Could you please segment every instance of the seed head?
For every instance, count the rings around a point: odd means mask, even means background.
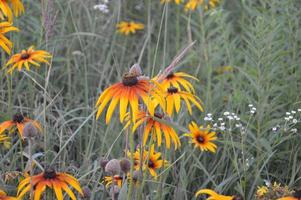
[[[119,161],[117,159],[113,159],[111,160],[106,164],[105,168],[105,172],[107,172],[111,174],[112,175],[116,175],[120,173],[121,169]]]
[[[33,138],[38,136],[38,132],[37,128],[32,124],[34,123],[29,122],[25,124],[23,131],[23,137],[28,138],[28,139]]]
[[[124,158],[120,160],[120,165],[121,169],[125,174],[129,172],[131,168],[131,162],[126,158]]]

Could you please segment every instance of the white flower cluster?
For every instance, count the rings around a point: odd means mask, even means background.
[[[298,131],[296,127],[295,129],[295,126],[300,120],[301,109],[297,109],[297,112],[296,110],[292,110],[285,113],[284,120],[283,130],[286,132],[289,131],[293,133],[297,133]],[[277,132],[280,128],[281,130],[281,125],[277,124],[276,126],[272,128],[273,133],[274,132]],[[298,113],[299,115],[299,120],[298,117]]]
[[[105,14],[110,12],[108,11],[110,11],[108,7],[109,1],[110,0],[102,0],[102,3],[95,5],[94,4],[94,8],[93,6],[94,10],[98,10],[103,13]]]
[[[257,109],[255,108],[253,104],[249,104],[248,106],[250,109],[250,113],[251,115],[255,114]]]
[[[227,129],[226,127],[226,123],[232,124],[235,123],[235,127],[237,128],[241,128],[243,127],[240,121],[241,120],[235,113],[226,111],[227,112],[224,112],[222,117],[217,118],[216,122],[215,120],[214,122],[213,115],[210,113],[206,114],[205,118],[204,116],[204,121],[207,122],[214,123],[213,125],[213,129],[217,130],[224,131]],[[230,125],[228,126],[230,127]],[[229,128],[230,129],[232,128]]]

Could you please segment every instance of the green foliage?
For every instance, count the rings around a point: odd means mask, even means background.
[[[277,0],[260,1],[228,0],[223,1],[221,6],[205,12],[200,9],[194,12],[184,12],[183,5],[161,4],[157,1],[126,1],[116,0],[110,2],[110,13],[104,14],[92,7],[98,2],[75,0],[37,1],[25,0],[26,14],[17,19],[16,24],[22,31],[13,36],[15,43],[14,51],[17,52],[33,44],[52,53],[53,59],[51,67],[42,67],[38,70],[25,73],[15,73],[11,78],[1,71],[0,100],[0,120],[7,119],[16,112],[28,113],[33,118],[37,118],[44,127],[44,140],[38,145],[44,154],[37,159],[43,163],[53,163],[58,169],[70,171],[79,177],[82,185],[90,187],[92,194],[91,199],[107,199],[109,195],[102,183],[103,172],[99,167],[99,157],[120,158],[124,156],[124,131],[116,115],[109,125],[105,125],[103,118],[96,120],[94,116],[96,99],[105,88],[119,80],[132,64],[139,62],[146,75],[155,75],[169,64],[180,50],[192,41],[197,42],[177,67],[178,71],[184,71],[197,77],[201,81],[193,83],[205,106],[205,113],[213,113],[215,121],[226,111],[237,113],[246,130],[235,128],[235,122],[227,122],[227,130],[219,135],[218,150],[216,154],[202,153],[187,142],[186,138],[181,137],[182,147],[176,151],[166,151],[165,155],[172,165],[156,180],[147,179],[141,197],[149,199],[193,199],[196,191],[201,188],[211,188],[224,194],[240,194],[247,200],[253,199],[258,185],[264,185],[264,180],[275,181],[293,188],[301,186],[300,112],[299,114],[298,132],[294,134],[287,129],[282,129],[276,133],[271,130],[278,124],[284,124],[285,112],[301,108],[300,90],[301,86],[301,55],[300,2],[296,0],[281,1]],[[15,145],[8,151],[2,149],[0,159],[1,174],[7,171],[17,170],[19,145]],[[134,20],[145,24],[145,29],[132,36],[126,37],[116,33],[116,23],[125,19]],[[183,111],[176,120],[177,124],[188,127],[188,113]],[[194,121],[205,124],[204,113],[196,111],[192,117]],[[231,65],[234,71],[225,73],[217,73],[218,68]],[[248,104],[253,104],[257,109],[254,115],[250,115]],[[124,192],[128,190],[125,186],[119,199],[126,199]],[[1,65],[3,66],[7,56],[2,55]],[[0,185],[7,186],[4,180],[0,179]],[[183,131],[179,130],[177,134],[182,135]]]

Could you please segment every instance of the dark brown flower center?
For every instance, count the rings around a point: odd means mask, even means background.
[[[13,122],[18,123],[22,123],[24,120],[24,116],[21,114],[15,114],[13,117]]]
[[[197,136],[196,139],[199,143],[204,143],[205,141],[204,137],[200,136]]]
[[[163,113],[155,112],[154,115],[156,118],[162,119],[164,116],[164,114]]]
[[[295,191],[293,196],[296,198],[301,199],[301,189],[299,190],[297,190]]]
[[[166,79],[170,79],[174,77],[174,73],[173,72],[169,73],[166,77]]]
[[[169,87],[167,91],[169,92],[167,93],[173,94],[178,92],[178,88],[172,86],[170,87]]]
[[[22,53],[21,55],[21,59],[25,60],[23,59],[27,59],[31,56],[27,53]]]
[[[155,163],[151,160],[149,160],[148,163],[148,167],[151,168],[155,168]]]
[[[56,177],[56,173],[54,169],[50,167],[48,168],[46,168],[44,172],[43,177],[46,179],[54,179]]]
[[[137,84],[138,83],[138,79],[137,76],[135,76],[125,75],[122,80],[123,85],[126,86],[133,86]]]

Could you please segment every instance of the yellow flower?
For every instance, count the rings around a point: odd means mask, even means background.
[[[17,128],[20,136],[23,138],[23,130],[26,123],[31,122],[41,133],[42,131],[41,124],[40,126],[39,122],[38,122],[27,117],[25,117],[21,114],[15,114],[12,119],[12,120],[5,121],[0,124],[0,134],[1,134],[6,130],[10,131],[13,128]]]
[[[10,149],[11,143],[11,138],[2,133],[0,133],[0,144],[3,144],[4,148],[8,149],[9,147]]]
[[[226,196],[218,194],[214,191],[209,189],[202,189],[198,191],[195,195],[196,196],[198,196],[202,194],[206,194],[210,196],[210,197],[206,199],[208,200],[234,200],[239,199],[238,197],[234,196]]]
[[[198,81],[197,77],[196,79],[195,77],[183,72],[177,72],[175,73],[171,73],[167,75],[165,79],[162,80],[160,84],[162,88],[166,91],[167,89],[171,87],[175,87],[181,90],[183,90],[183,88],[186,92],[193,93],[195,92],[193,85],[188,81],[184,78],[190,78],[195,80]],[[156,80],[158,77],[155,78],[155,79]]]
[[[112,176],[108,176],[104,177],[104,182],[107,184],[104,186],[109,187],[113,182],[114,180],[114,184],[118,186],[120,188],[122,187],[123,181],[123,176],[118,175],[114,175],[113,179]]]
[[[216,144],[215,144],[211,141],[215,141],[217,139],[216,134],[215,132],[211,132],[209,126],[205,128],[203,128],[203,126],[198,127],[198,125],[194,122],[193,122],[189,124],[189,127],[190,133],[186,133],[185,136],[187,136],[191,138],[191,143],[192,143],[196,146],[194,147],[198,147],[203,151],[209,151],[215,153],[217,148]]]
[[[181,145],[180,140],[175,130],[167,124],[164,120],[165,117],[163,113],[156,112],[153,117],[151,116],[147,113],[143,111],[140,111],[137,116],[137,121],[134,125],[133,128],[133,132],[139,127],[143,124],[145,125],[144,129],[143,140],[144,146],[147,142],[148,137],[149,139],[149,134],[151,134],[153,140],[157,140],[158,146],[161,146],[162,140],[162,134],[164,134],[166,146],[169,149],[171,145],[171,141],[174,143],[175,149],[179,146]]]
[[[54,190],[57,200],[63,200],[63,190],[65,191],[72,200],[76,200],[77,199],[73,192],[69,187],[68,185],[70,185],[82,195],[83,195],[83,192],[77,179],[70,175],[66,173],[57,172],[52,168],[46,168],[45,171],[37,175],[30,177],[28,177],[21,181],[18,187],[18,199],[22,199],[25,194],[29,192],[30,192],[31,188],[33,188],[34,198],[34,200],[40,200],[41,198],[42,193],[46,190],[47,187]]]
[[[13,44],[5,35],[7,33],[13,31],[19,31],[19,29],[13,26],[12,25],[11,23],[7,22],[0,22],[0,46],[8,55],[9,53],[10,55]],[[1,3],[1,0],[0,1]]]
[[[156,170],[168,165],[168,162],[165,160],[160,159],[161,155],[161,153],[157,152],[155,152],[154,147],[154,145],[151,145],[150,150],[151,151],[148,151],[144,150],[142,157],[143,160],[139,159],[141,158],[141,154],[140,149],[137,149],[134,153],[128,152],[128,155],[129,157],[134,159],[134,168],[135,170],[139,170],[141,165],[143,170],[148,170],[150,174],[154,177],[157,177],[157,173]]]
[[[117,27],[117,32],[121,33],[125,35],[134,34],[139,30],[143,30],[144,29],[144,25],[141,23],[137,23],[132,21],[130,22],[123,21],[119,23],[118,23],[116,27]]]
[[[154,107],[152,98],[155,98],[163,108],[165,104],[160,87],[156,83],[145,78],[141,78],[138,74],[126,73],[123,77],[121,82],[116,83],[104,90],[100,96],[97,101],[96,106],[98,110],[96,118],[99,118],[105,107],[109,104],[106,114],[106,123],[108,124],[117,105],[120,101],[120,108],[119,106],[120,114],[120,122],[124,121],[127,111],[129,106],[131,110],[133,123],[136,121],[136,117],[138,113],[139,107],[139,101],[142,100],[149,112],[153,117],[154,113]]]
[[[4,191],[0,189],[0,200],[17,200],[17,198],[15,197],[8,196]]]
[[[191,116],[192,112],[191,103],[195,105],[199,110],[203,112],[203,107],[201,106],[202,102],[198,97],[188,92],[182,91],[180,91],[177,87],[171,86],[166,91],[165,97],[166,99],[166,111],[169,116],[172,116],[174,112],[174,109],[177,113],[180,111],[181,105],[181,100],[185,100],[184,101],[187,107],[189,113]]]
[[[16,54],[11,57],[5,66],[5,68],[9,68],[7,72],[10,73],[11,73],[17,68],[20,72],[24,65],[27,71],[31,70],[30,69],[30,64],[34,65],[37,67],[41,66],[40,65],[40,63],[44,63],[48,64],[50,63],[46,60],[52,57],[51,54],[46,51],[42,50],[35,50],[33,46],[32,46],[27,50],[22,50],[21,53]]]
[[[256,192],[256,195],[260,197],[264,196],[268,191],[268,187],[264,186],[261,186],[260,188],[259,186]]]
[[[206,1],[207,0],[188,0],[188,1],[185,5],[185,9],[186,11],[190,10],[192,11],[197,10],[195,9],[199,6],[201,6],[206,10],[207,10],[211,8],[215,8],[219,3],[220,0],[208,0],[208,4]]]
[[[160,2],[161,4],[165,3],[169,3],[173,0],[160,0]],[[178,4],[182,3],[184,1],[182,0],[174,0],[175,3]]]
[[[20,15],[24,12],[24,7],[21,1],[19,0],[0,0],[0,19],[2,19],[2,20],[6,18],[11,22],[13,19],[13,14],[18,17]],[[9,3],[12,7],[12,10],[9,5]]]

